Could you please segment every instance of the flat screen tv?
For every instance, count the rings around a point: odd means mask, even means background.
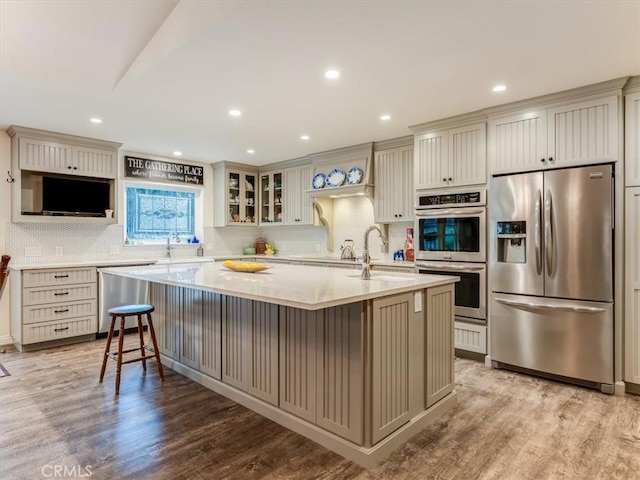
[[[42,190],[43,198],[43,215],[50,215],[100,216],[105,217],[105,210],[110,209],[110,184],[106,182],[78,179],[44,176]]]

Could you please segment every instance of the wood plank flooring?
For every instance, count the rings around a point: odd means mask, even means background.
[[[465,359],[456,359],[456,379],[459,402],[449,414],[413,438],[375,469],[367,470],[165,368],[166,382],[160,383],[154,362],[149,362],[146,377],[140,364],[124,365],[119,398],[114,396],[115,361],[108,364],[104,383],[98,383],[104,340],[28,353],[12,351],[0,355],[0,360],[12,376],[0,378],[0,479],[29,479],[54,478],[131,479],[467,479],[640,479],[640,396],[613,397],[596,391],[505,371],[487,369],[482,363]]]

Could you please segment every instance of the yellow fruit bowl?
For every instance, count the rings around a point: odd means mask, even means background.
[[[270,268],[267,265],[258,263],[248,262],[242,262],[224,261],[223,266],[231,270],[238,272],[253,273],[261,271]]]

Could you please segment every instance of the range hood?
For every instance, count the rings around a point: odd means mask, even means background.
[[[373,142],[311,155],[313,170],[313,177],[326,178],[336,171],[343,172],[346,176],[340,185],[332,186],[331,182],[325,182],[323,186],[315,189],[311,184],[305,193],[311,198],[339,198],[359,196],[365,196],[372,200],[374,187],[373,182],[372,166]],[[349,183],[349,172],[353,169],[358,169],[363,173],[358,182]]]

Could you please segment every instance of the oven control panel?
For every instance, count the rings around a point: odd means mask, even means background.
[[[444,207],[459,206],[486,205],[486,191],[475,191],[473,192],[447,193],[428,195],[419,195],[417,198],[417,209]]]

